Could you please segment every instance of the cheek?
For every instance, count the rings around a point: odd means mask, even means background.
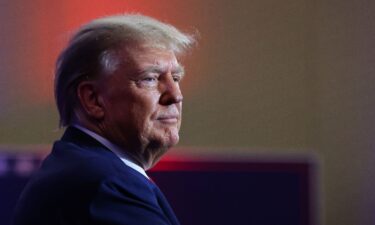
[[[147,119],[156,119],[157,115],[158,117],[158,113],[160,110],[159,106],[160,107],[159,103],[160,95],[159,93],[152,93],[142,99],[142,107],[144,111],[144,114],[146,114],[150,117]]]
[[[152,96],[149,95],[145,96],[141,96],[137,99],[134,100],[134,104],[132,104],[132,110],[131,108],[132,113],[132,117],[136,120],[138,125],[141,126],[151,126],[151,122],[157,118],[158,114],[158,100],[157,96],[151,95]]]

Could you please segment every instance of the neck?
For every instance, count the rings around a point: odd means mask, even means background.
[[[120,133],[111,133],[112,129],[108,129],[107,133],[105,128],[95,123],[91,123],[84,120],[74,122],[74,123],[91,131],[97,134],[111,142],[119,147],[133,162],[137,164],[145,170],[152,168],[160,159],[163,154],[167,151],[168,147],[162,146],[155,142],[148,142],[134,141],[138,138],[123,138]]]

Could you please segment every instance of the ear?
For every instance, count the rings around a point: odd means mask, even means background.
[[[86,115],[87,115],[91,118],[98,119],[102,119],[104,116],[104,110],[102,102],[100,100],[98,89],[93,81],[83,81],[78,85],[77,90],[77,95],[81,104],[82,108]]]

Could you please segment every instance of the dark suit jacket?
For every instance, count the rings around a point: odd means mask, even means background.
[[[19,200],[14,217],[14,225],[71,225],[75,224],[108,225],[175,225],[179,224],[171,208],[162,193],[154,183],[138,172],[124,164],[114,153],[86,134],[75,128],[69,127],[60,141],[55,142],[51,153],[44,161],[40,169],[33,177],[24,190]]]

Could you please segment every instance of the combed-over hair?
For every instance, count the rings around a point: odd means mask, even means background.
[[[102,70],[109,74],[116,69],[119,63],[115,53],[119,50],[125,48],[132,48],[141,45],[172,50],[176,55],[180,55],[184,53],[192,46],[195,41],[193,35],[183,33],[171,25],[164,23],[152,18],[138,14],[124,14],[96,19],[82,26],[73,36],[66,47],[61,53],[57,60],[55,76],[55,97],[57,106],[60,116],[60,126],[67,126],[71,124],[75,118],[75,112],[78,108],[79,102],[77,95],[77,86],[82,80],[89,79],[96,79]]]

